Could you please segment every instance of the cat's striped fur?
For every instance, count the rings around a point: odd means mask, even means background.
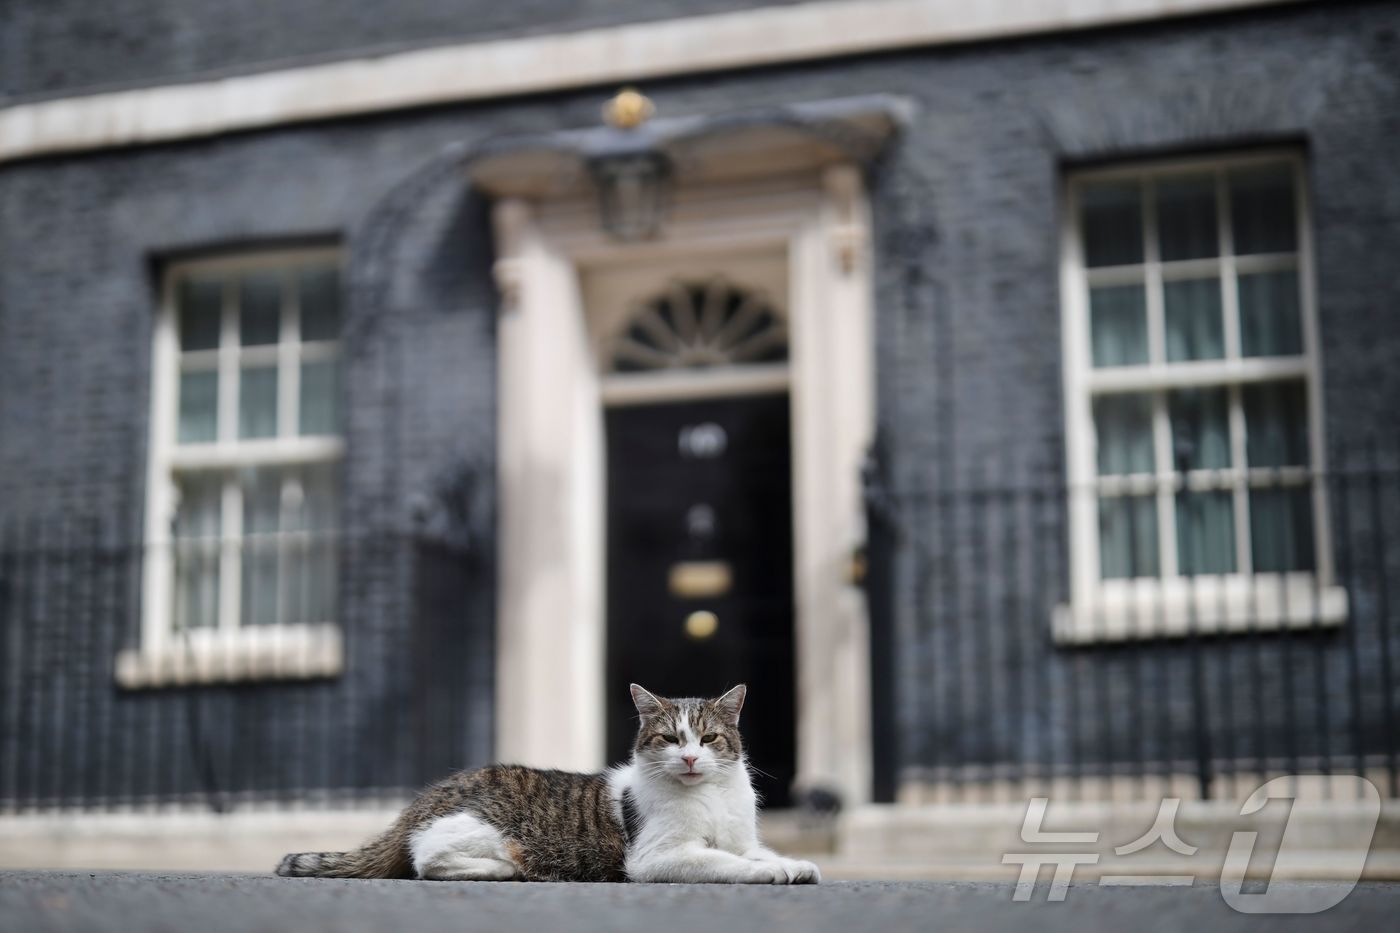
[[[341,853],[307,853],[287,855],[277,870],[280,875],[299,876],[379,878],[416,878],[410,850],[413,835],[439,818],[467,810],[485,820],[505,836],[522,878],[530,880],[622,881],[626,842],[623,825],[617,818],[606,776],[534,769],[512,765],[497,765],[454,775],[424,791],[400,816],[390,830],[356,851]]]
[[[734,881],[772,883],[817,881],[816,866],[779,857],[757,843],[755,802],[737,724],[746,689],[741,686],[714,700],[663,700],[634,685],[631,691],[642,719],[630,763],[600,774],[582,774],[509,765],[495,765],[454,775],[422,792],[385,833],[352,852],[289,854],[276,869],[280,876],[310,877],[563,881]]]

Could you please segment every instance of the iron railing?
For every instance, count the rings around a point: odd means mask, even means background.
[[[240,540],[180,541],[161,549],[124,540],[105,522],[65,519],[27,522],[0,527],[0,810],[192,804],[222,810],[253,800],[348,802],[402,797],[454,768],[484,762],[491,752],[492,604],[478,561],[444,541],[408,533],[258,536]],[[156,632],[142,614],[149,563],[158,556],[167,562],[168,629]],[[218,567],[238,569],[240,579],[221,587]]]
[[[973,488],[892,488],[873,475],[867,486],[870,539],[868,589],[872,631],[893,649],[872,651],[876,798],[891,801],[898,790],[953,801],[1067,786],[1071,794],[1149,796],[1167,788],[1201,797],[1236,797],[1279,775],[1364,775],[1389,797],[1400,793],[1400,678],[1400,623],[1390,589],[1400,574],[1400,471],[1384,465],[1372,450],[1334,456],[1330,471],[1294,470],[1145,481],[1131,491],[1151,498],[1246,483],[1259,490],[1303,489],[1326,528],[1318,568],[1305,559],[1296,573],[1181,573],[1173,579],[1099,580],[1136,564],[1119,554],[1089,568],[1095,585],[1076,601],[1071,526],[1075,507],[1097,524],[1102,486],[1069,490],[1061,475],[989,470]],[[1277,541],[1260,542],[1262,561],[1277,561]],[[1141,540],[1131,528],[1118,542]]]
[[[1319,489],[1328,532],[1327,573],[1233,577],[1202,573],[1172,581],[1136,580],[1125,587],[1134,599],[1085,611],[1073,601],[1069,518],[1077,497],[1058,476],[987,473],[976,488],[893,488],[872,474],[866,583],[871,614],[876,796],[890,800],[901,785],[968,800],[999,788],[1013,793],[1061,781],[1082,796],[1189,787],[1200,796],[1235,796],[1278,774],[1362,774],[1395,797],[1400,753],[1400,625],[1390,583],[1400,576],[1400,472],[1365,456],[1333,459],[1331,471],[1279,476],[1279,484]],[[174,554],[170,593],[212,586],[210,562],[229,548],[250,550],[236,565],[278,594],[249,610],[280,625],[230,625],[215,611],[217,587],[156,652],[142,621],[151,547],[120,538],[113,523],[70,518],[0,525],[0,810],[192,805],[224,810],[254,800],[340,803],[401,797],[450,770],[491,760],[495,689],[494,606],[489,566],[449,537],[412,532],[362,533],[195,545],[205,570],[182,577]],[[307,597],[328,575],[297,581],[311,553],[333,553],[333,599]]]

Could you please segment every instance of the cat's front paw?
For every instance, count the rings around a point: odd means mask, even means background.
[[[794,859],[782,858],[779,863],[785,872],[786,878],[785,883],[794,884],[819,884],[821,879],[820,871],[817,865],[809,861]]]
[[[750,863],[746,877],[739,879],[746,883],[761,884],[786,884],[790,883],[788,871],[782,860],[757,860]]]

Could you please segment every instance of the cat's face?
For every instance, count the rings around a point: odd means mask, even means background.
[[[739,766],[743,753],[738,723],[746,692],[745,685],[737,686],[718,698],[710,700],[690,698],[672,699],[658,697],[633,683],[631,693],[641,719],[634,750],[636,761],[648,775],[673,779],[687,787],[715,779]]]

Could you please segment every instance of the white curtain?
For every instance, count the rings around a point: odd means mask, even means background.
[[[303,506],[300,516],[301,525],[308,533],[302,548],[302,564],[299,570],[298,599],[300,619],[308,623],[329,623],[335,618],[338,556],[338,540],[334,533],[337,527],[337,490],[334,465],[306,468],[301,483],[304,491]]]
[[[1168,395],[1168,408],[1172,432],[1173,453],[1173,465],[1176,469],[1190,471],[1227,469],[1231,464],[1231,455],[1229,425],[1229,394],[1225,388],[1175,390]]]
[[[266,625],[279,623],[279,597],[280,581],[283,481],[282,470],[261,468],[243,472],[243,529],[241,623],[251,625]]]
[[[1242,391],[1246,430],[1246,454],[1250,467],[1306,466],[1309,462],[1306,389],[1301,380],[1247,385]],[[1252,489],[1250,493],[1251,547],[1255,572],[1281,572],[1313,569],[1314,563],[1311,485]]]
[[[1167,358],[1170,362],[1224,358],[1224,346],[1220,283],[1219,278],[1205,278],[1164,282],[1164,316]]]
[[[1178,570],[1183,575],[1230,573],[1236,569],[1233,499],[1230,490],[1182,491],[1176,494],[1175,510]],[[1174,467],[1187,472],[1227,469],[1231,464],[1228,389],[1215,388],[1196,390],[1177,390],[1168,395],[1168,407],[1172,432]]]
[[[1140,364],[1148,361],[1145,291],[1142,285],[1095,287],[1090,291],[1090,322],[1093,366],[1105,367]]]
[[[1239,275],[1238,292],[1242,353],[1245,357],[1295,355],[1303,353],[1300,324],[1297,275],[1293,270]]]
[[[1123,579],[1139,577],[1156,577],[1159,573],[1157,512],[1155,498],[1151,496],[1105,496],[1099,502],[1100,562],[1101,577],[1105,579]]]
[[[336,502],[333,467],[327,466],[281,468],[264,468],[247,472],[244,477],[243,623],[251,625],[325,623],[333,620],[335,591],[336,543],[334,537]]]
[[[1097,459],[1098,473],[1103,476],[1141,474],[1149,474],[1155,471],[1155,463],[1152,426],[1152,399],[1148,393],[1101,396],[1094,401],[1094,415],[1097,444]]]
[[[301,364],[299,432],[303,435],[328,435],[338,433],[338,416],[336,402],[339,395],[338,368],[335,360],[306,361]]]
[[[244,366],[240,373],[239,396],[239,437],[247,439],[277,436],[278,369],[274,366]]]
[[[180,373],[178,392],[178,416],[177,437],[178,443],[203,443],[216,441],[218,427],[217,416],[218,375],[216,370],[200,370]]]
[[[1307,484],[1298,487],[1250,490],[1250,500],[1252,557],[1255,573],[1276,572],[1307,571],[1314,569],[1314,546],[1312,520],[1311,487]]]
[[[1226,491],[1203,491],[1199,492],[1178,492],[1175,503],[1177,543],[1178,571],[1183,575],[1216,574],[1233,572],[1236,566],[1232,492]]]
[[[174,529],[173,552],[175,587],[175,630],[215,627],[218,623],[221,553],[221,485],[215,477],[193,476],[178,482],[179,504]]]
[[[1102,496],[1099,502],[1100,558],[1101,574],[1105,579],[1155,576],[1159,573],[1157,517],[1154,497],[1149,496]],[[1127,394],[1099,397],[1094,404],[1098,472],[1100,476],[1146,474],[1155,472],[1151,395],[1146,394]]]
[[[1282,381],[1244,386],[1242,393],[1246,430],[1246,452],[1249,465],[1255,467],[1302,466],[1308,465],[1307,406],[1305,385],[1300,381]]]

